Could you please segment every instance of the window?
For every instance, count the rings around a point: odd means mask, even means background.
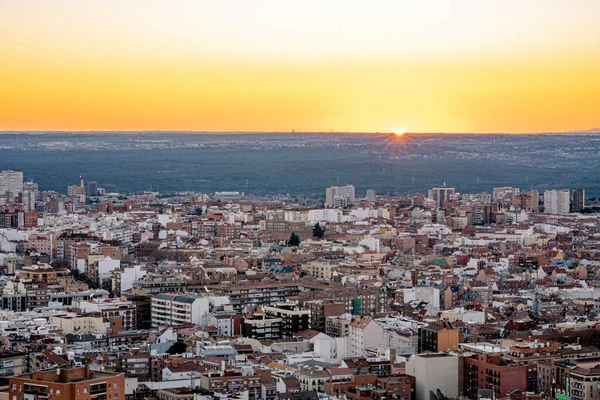
[[[118,383],[114,383],[113,386],[115,388],[119,387],[118,386]]]
[[[84,388],[84,393],[87,393],[88,391],[88,389],[86,388]]]
[[[118,394],[116,392],[113,396],[114,399],[117,399],[118,398]]]
[[[57,389],[56,391],[56,395],[59,396],[61,394],[60,390]]]

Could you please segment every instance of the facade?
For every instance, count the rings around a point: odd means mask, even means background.
[[[273,340],[282,338],[281,329],[282,322],[281,318],[266,318],[264,314],[256,313],[253,315],[245,319],[242,323],[241,332],[244,337],[260,340],[270,339]]]
[[[0,173],[0,205],[7,204],[12,204],[17,203],[18,197],[23,191],[23,173],[9,170],[5,170]]]
[[[265,316],[268,318],[272,318],[281,319],[281,338],[290,338],[297,332],[309,329],[309,321],[310,311],[306,309],[301,309],[293,304],[287,303],[283,303],[273,307],[269,306],[263,308]]]
[[[349,333],[348,338],[350,345],[350,356],[364,356],[367,348],[385,347],[389,340],[383,327],[374,320],[367,317],[363,317],[361,318],[356,318],[349,326]]]
[[[464,391],[465,395],[472,398],[482,389],[491,389],[499,396],[505,396],[517,390],[525,391],[536,391],[537,381],[536,365],[523,360],[508,359],[503,356],[509,351],[501,346],[485,343],[463,344],[462,349],[473,353],[466,353],[463,358],[464,364]]]
[[[50,317],[49,321],[56,324],[63,332],[63,334],[82,334],[101,333],[105,333],[103,318],[100,316],[83,315],[79,316],[54,316]]]
[[[171,325],[191,323],[201,325],[207,325],[210,317],[209,312],[209,301],[208,297],[202,297],[189,294],[163,293],[159,293],[151,299],[151,315],[153,328]]]
[[[332,337],[344,337],[349,336],[350,327],[352,315],[347,315],[326,317],[325,333]]]
[[[570,212],[570,193],[568,189],[553,189],[551,190],[546,190],[544,193],[544,212],[547,214],[564,214]]]
[[[453,350],[458,350],[460,339],[458,330],[450,328],[433,325],[429,325],[429,326],[421,328],[420,337],[420,352],[427,352],[425,351],[437,352]]]
[[[91,399],[102,400],[125,400],[125,378],[123,374],[91,370],[87,367],[78,367],[80,368],[40,371],[29,374],[14,376],[9,379],[9,399],[46,400],[50,398],[54,400],[87,400]]]
[[[99,313],[110,322],[112,331],[131,330],[135,328],[135,305],[131,302],[118,299],[97,299],[95,300],[83,300],[79,302],[79,307],[83,313]]]
[[[458,356],[441,353],[435,354],[426,354],[414,355],[407,361],[406,370],[407,375],[414,376],[416,383],[416,391],[415,389],[416,400],[429,400],[431,394],[436,394],[438,390],[449,399],[458,396],[459,392],[459,371],[460,361]]]
[[[326,199],[325,203],[326,207],[331,207],[346,206],[351,203],[355,201],[355,187],[352,185],[348,185],[344,186],[331,186],[326,189]]]
[[[24,372],[27,365],[27,359],[28,355],[24,352],[19,352],[3,351],[0,355],[0,377],[9,377],[14,375],[18,375]]]

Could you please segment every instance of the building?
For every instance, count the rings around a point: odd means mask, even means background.
[[[122,293],[121,296],[122,299],[133,303],[135,307],[136,312],[135,327],[134,329],[139,330],[147,330],[151,329],[151,296],[143,294],[133,293],[127,292],[129,293]]]
[[[49,322],[56,324],[61,329],[64,334],[80,334],[105,333],[103,319],[100,315],[96,316],[92,315],[82,315],[78,316],[50,316]]]
[[[23,192],[23,173],[9,170],[5,170],[0,173],[0,205],[7,204],[12,204],[17,203],[18,196]]]
[[[71,185],[67,187],[67,193],[69,197],[73,197],[77,199],[78,200],[80,204],[85,204],[86,189],[84,185],[83,175],[81,175],[80,178],[80,185]]]
[[[462,344],[464,367],[464,394],[469,397],[475,397],[480,389],[492,389],[499,396],[505,396],[517,390],[524,392],[536,390],[537,384],[537,376],[536,365],[525,360],[504,357],[510,350],[502,346],[486,343],[474,343],[472,344]]]
[[[265,306],[263,310],[266,318],[274,318],[281,319],[281,331],[280,329],[281,338],[290,338],[297,332],[309,329],[309,323],[310,311],[307,309],[302,309],[292,303],[281,303],[274,306]]]
[[[492,198],[494,202],[501,203],[505,205],[515,205],[517,197],[520,193],[520,189],[511,187],[501,187],[499,188],[494,188]]]
[[[171,325],[191,323],[204,326],[210,321],[209,306],[209,299],[205,296],[198,296],[189,294],[169,293],[159,293],[151,299],[151,311],[152,327],[154,328]]]
[[[458,396],[459,388],[459,371],[460,361],[458,356],[441,353],[425,354],[414,355],[410,357],[406,364],[406,374],[415,377],[416,387],[415,394],[417,400],[430,400],[432,394],[437,394],[438,390],[448,398],[453,398]]]
[[[87,186],[87,195],[90,196],[96,196],[98,192],[97,182],[95,181],[88,181]]]
[[[14,376],[9,379],[9,399],[46,400],[52,397],[52,400],[88,400],[92,399],[99,400],[125,400],[125,375],[118,373],[90,370],[87,366],[75,368],[39,371],[29,374]]]
[[[36,209],[36,203],[39,191],[38,184],[33,182],[28,182],[23,184],[23,190],[21,194],[21,203],[24,205],[25,211],[32,211]]]
[[[573,212],[581,212],[585,207],[585,190],[583,189],[577,189],[573,191],[573,200],[572,204]]]
[[[300,284],[295,282],[287,282],[283,283],[264,283],[248,285],[230,285],[232,286],[219,285],[211,286],[207,288],[218,295],[229,297],[234,310],[238,312],[244,311],[247,305],[274,305],[280,302],[284,302],[290,297],[298,295],[301,291]],[[305,283],[304,290],[309,292],[310,289]]]
[[[349,336],[350,327],[352,316],[351,314],[346,314],[344,315],[327,317],[326,320],[325,333],[332,337],[344,337]]]
[[[436,208],[441,209],[443,205],[449,201],[451,196],[455,194],[455,188],[448,188],[445,184],[441,187],[433,188],[428,191],[428,197],[434,200],[436,204]]]
[[[347,185],[345,186],[331,186],[326,189],[326,201],[325,203],[326,207],[332,207],[347,206],[355,201],[355,187],[352,185]]]
[[[372,189],[368,189],[366,193],[366,200],[373,201],[377,200],[376,199],[376,191]]]
[[[242,323],[241,330],[242,336],[259,340],[263,340],[268,339],[273,340],[282,338],[281,333],[282,318],[267,318],[264,313],[258,312],[248,316]]]
[[[357,317],[350,325],[348,338],[350,345],[350,356],[364,356],[367,348],[385,347],[389,340],[383,327],[374,320],[367,317]]]
[[[346,305],[344,302],[334,299],[319,299],[315,300],[304,302],[304,306],[309,308],[310,314],[310,321],[311,329],[316,330],[324,333],[326,329],[326,324],[329,317],[333,317],[341,315],[346,312]]]
[[[570,193],[568,189],[554,189],[550,190],[546,190],[544,193],[544,212],[547,214],[558,214],[569,213],[570,209]]]
[[[223,371],[217,371],[209,373],[203,373],[200,377],[200,386],[213,392],[218,393],[233,393],[248,392],[247,397],[248,400],[254,400],[260,398],[261,392],[261,379],[259,375],[247,373],[245,371],[239,372],[231,370],[225,370]]]
[[[538,369],[537,375],[538,391],[546,393],[552,398],[560,399],[583,400],[590,400],[600,398],[600,358],[596,357],[588,357],[590,358],[572,359],[566,359],[540,360],[537,365]]]
[[[135,306],[132,302],[119,299],[114,299],[105,299],[83,300],[79,302],[79,307],[83,313],[100,313],[102,317],[108,319],[111,327],[111,331],[115,333],[121,331],[133,330],[135,326],[135,316],[136,310]]]
[[[425,351],[437,352],[457,350],[460,342],[460,336],[458,330],[454,329],[450,327],[434,325],[434,324],[421,328],[420,337],[420,352],[427,352]]]
[[[26,352],[16,352],[4,350],[0,355],[0,377],[7,377],[22,374],[27,366],[27,358],[28,356]]]

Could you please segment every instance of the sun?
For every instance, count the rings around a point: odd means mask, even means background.
[[[403,136],[406,132],[407,131],[403,128],[397,128],[393,130],[393,133],[398,137],[399,137]]]

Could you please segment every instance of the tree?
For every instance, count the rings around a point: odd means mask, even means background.
[[[293,232],[292,232],[288,241],[287,244],[290,247],[295,247],[299,246],[300,242],[300,239],[298,235]]]
[[[172,355],[185,353],[187,349],[187,344],[178,341],[173,344],[166,352]]]
[[[322,239],[324,236],[325,232],[324,228],[322,228],[318,222],[317,222],[313,228],[313,237],[315,237],[319,239]]]
[[[197,216],[202,216],[202,214],[203,212],[201,207],[196,207],[198,208],[195,208],[194,214]]]

